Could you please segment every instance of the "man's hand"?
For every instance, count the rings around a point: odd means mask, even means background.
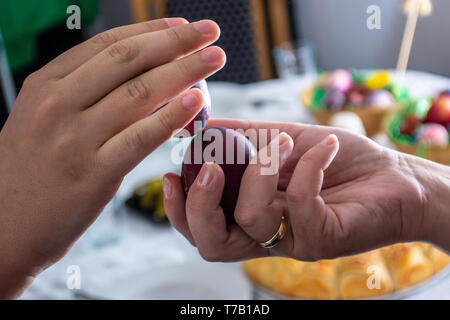
[[[77,239],[96,218],[108,201],[113,197],[124,175],[172,135],[173,131],[184,127],[202,109],[202,93],[197,89],[186,91],[196,83],[222,68],[225,62],[224,52],[216,47],[204,48],[219,38],[219,27],[213,21],[202,21],[189,24],[182,18],[158,20],[114,29],[98,35],[63,54],[27,78],[6,124],[0,134],[0,281],[0,297],[17,297],[38,273],[62,257]]]

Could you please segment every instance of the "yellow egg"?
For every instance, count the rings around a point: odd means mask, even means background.
[[[389,84],[390,80],[390,74],[387,72],[375,72],[367,79],[366,84],[369,90],[378,90],[382,89],[387,85]]]

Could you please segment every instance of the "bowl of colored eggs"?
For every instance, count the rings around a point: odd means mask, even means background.
[[[375,135],[383,131],[382,121],[391,108],[406,103],[410,100],[408,90],[402,85],[392,81],[390,73],[385,71],[374,71],[362,72],[354,70],[348,70],[341,69],[330,72],[321,74],[314,85],[303,92],[301,98],[302,103],[312,114],[318,123],[322,125],[330,125],[333,117],[338,113],[343,111],[355,113],[360,117],[366,132],[369,137]]]
[[[450,120],[450,90],[444,90],[438,94],[435,98],[421,98],[410,102],[401,109],[394,112],[387,117],[385,126],[388,135],[399,151],[423,157],[446,165],[450,164],[450,148],[449,144]]]

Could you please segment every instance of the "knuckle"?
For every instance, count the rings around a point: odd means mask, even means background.
[[[141,79],[137,78],[129,82],[127,85],[128,96],[133,100],[139,103],[146,101],[147,101],[152,94],[151,91],[152,91],[150,86]]]
[[[120,41],[110,46],[107,50],[108,55],[116,62],[119,63],[128,63],[132,61],[136,58],[138,50],[137,49],[136,45],[131,41]]]
[[[64,96],[59,90],[59,93],[56,89],[55,91],[50,94],[51,95],[46,96],[43,102],[42,101],[42,105],[50,109],[53,109],[60,108],[61,105],[64,104]]]
[[[176,43],[180,42],[184,40],[184,37],[180,34],[179,29],[173,28],[171,28],[166,30],[167,34],[168,37],[171,42],[175,42]]]
[[[151,32],[155,31],[155,22],[157,21],[153,20],[149,20],[151,21],[146,21],[142,23],[143,27],[146,28],[147,32]]]
[[[77,137],[75,134],[71,133],[67,133],[60,136],[56,143],[55,148],[57,154],[66,154],[68,149],[69,150],[74,148],[73,147],[77,144]]]
[[[178,60],[176,64],[176,74],[183,75],[192,75],[193,71],[191,68],[191,64],[190,66],[185,60]]]
[[[199,253],[201,257],[205,260],[209,262],[219,262],[222,260],[219,255],[218,252],[220,251],[216,250],[210,250],[202,248],[198,248]]]
[[[145,147],[146,143],[146,137],[145,130],[140,126],[136,126],[126,138],[125,143],[128,149],[132,151],[135,150],[139,150]]]
[[[237,223],[244,229],[254,226],[258,219],[257,220],[257,215],[251,209],[247,208],[248,209],[244,209],[236,210],[235,217]]]
[[[173,128],[171,114],[164,109],[161,109],[160,111],[156,113],[158,121],[160,124],[163,130],[169,133],[171,133],[173,132],[175,128]]]
[[[312,153],[313,152],[307,152],[301,159],[302,163],[306,165],[311,165],[315,163],[317,161]]]
[[[26,77],[23,83],[23,87],[26,88],[33,87],[38,84],[41,78],[40,73],[39,71],[35,71]]]
[[[35,120],[39,123],[51,121],[53,120],[58,112],[57,111],[63,103],[62,98],[59,94],[55,93],[45,97],[38,107],[35,114]]]
[[[109,31],[102,32],[96,35],[92,38],[92,42],[98,44],[105,46],[109,46],[116,42],[117,40],[116,34],[115,34],[114,30],[107,30]]]

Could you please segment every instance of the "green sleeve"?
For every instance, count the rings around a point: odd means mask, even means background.
[[[36,38],[42,32],[58,24],[62,23],[68,18],[67,7],[73,4],[80,6],[83,25],[87,25],[94,20],[98,12],[99,3],[98,0],[79,0],[75,1],[65,0],[2,0],[0,4],[0,28],[2,29],[6,48],[10,61],[12,70],[16,70],[32,62],[35,55],[36,45]]]

